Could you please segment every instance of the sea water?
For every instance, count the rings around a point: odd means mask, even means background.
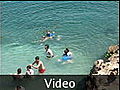
[[[0,13],[1,19],[1,24],[0,29],[2,33],[1,32],[1,37],[0,37],[2,41],[1,44],[1,61],[0,66],[1,64],[1,70],[0,74],[8,75],[12,73],[15,73],[18,68],[22,68],[22,72],[25,73],[27,65],[33,63],[35,56],[40,56],[40,60],[43,61],[44,65],[45,65],[46,69],[45,75],[50,75],[54,74],[63,75],[85,75],[89,74],[90,70],[93,66],[93,62],[98,59],[101,59],[104,54],[107,50],[110,45],[114,45],[119,43],[118,36],[119,31],[118,28],[118,2],[114,1],[58,1],[5,1],[1,1],[1,15]],[[65,48],[69,48],[71,52],[72,52],[74,57],[73,60],[74,63],[70,64],[61,64],[60,62],[56,61],[61,58],[62,55]],[[41,44],[40,42],[34,42],[37,41],[44,35],[46,30],[51,30],[56,32],[56,34],[62,39],[56,38],[52,40],[49,40]],[[51,59],[50,60],[46,58],[44,47],[45,44],[49,44],[51,49],[54,53],[55,57]],[[35,70],[35,74],[38,74],[37,70]]]

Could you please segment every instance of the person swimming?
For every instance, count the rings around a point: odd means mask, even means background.
[[[41,42],[45,42],[46,40],[54,38],[56,33],[53,31],[46,31],[46,35],[44,36],[42,36],[41,41]]]
[[[54,31],[47,31],[46,37],[52,37],[56,34],[55,33]]]
[[[64,49],[63,56],[69,56],[67,54],[68,52],[69,51],[65,50]]]
[[[48,44],[45,45],[45,51],[46,49],[45,53],[46,51],[46,56],[47,58],[51,58],[55,56],[54,55],[51,49],[50,49]]]
[[[72,52],[70,52],[70,51],[67,47],[64,51],[63,56],[66,55],[67,56],[71,56],[72,58]]]
[[[65,61],[61,64],[72,63],[73,63],[72,59],[73,59],[72,51],[71,53],[70,51],[67,47],[64,51],[61,59],[58,59],[58,61],[62,62],[60,61]]]

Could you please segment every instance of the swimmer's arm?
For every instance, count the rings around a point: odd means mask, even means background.
[[[38,67],[36,66],[32,66],[33,68],[38,69]]]
[[[40,65],[40,63],[36,66],[34,66],[32,65],[33,68],[38,69]]]
[[[65,54],[61,55],[64,56],[68,56]]]
[[[33,66],[35,64],[35,60],[32,64]]]

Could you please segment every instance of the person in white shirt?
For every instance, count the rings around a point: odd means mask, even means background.
[[[30,65],[29,65],[25,68],[27,68],[26,75],[34,75],[34,71],[32,70]]]
[[[52,51],[49,47],[50,46],[46,44],[45,47],[46,52],[46,56],[47,58],[51,58],[55,56],[54,55]]]

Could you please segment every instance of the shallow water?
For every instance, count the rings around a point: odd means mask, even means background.
[[[47,70],[45,74],[80,74],[89,74],[89,72],[92,66],[94,61],[101,58],[106,51],[108,47],[108,46],[116,44],[118,44],[118,3],[115,1],[59,1],[61,2],[53,1],[13,1],[15,2],[7,1],[4,1],[0,2],[2,5],[2,15],[1,22],[2,20],[1,27],[2,32],[1,63],[1,70],[0,74],[6,74],[15,73],[17,68],[21,67],[23,71],[23,74],[26,70],[27,65],[32,63],[34,59],[35,56],[40,56],[40,58],[44,63]],[[41,45],[39,42],[33,43],[35,41],[39,40],[40,37],[44,35],[44,31],[49,29],[54,31],[58,33],[56,34],[59,35],[63,38],[60,40],[55,40],[57,39],[47,41]],[[62,65],[61,63],[57,62],[57,59],[61,58],[63,51],[66,47],[68,47],[74,55],[74,63],[72,64],[68,64]],[[56,57],[50,60],[46,59],[44,50],[44,46],[45,44],[49,44],[51,49],[52,49],[56,56]],[[37,75],[37,71],[35,70],[35,71]]]

